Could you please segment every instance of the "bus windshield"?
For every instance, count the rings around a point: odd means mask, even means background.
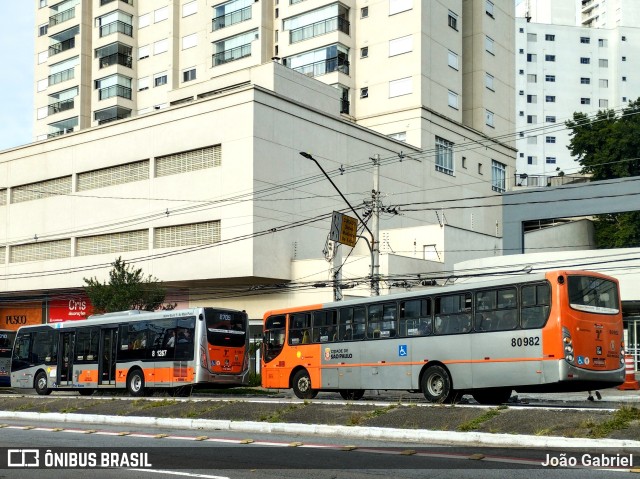
[[[605,279],[596,277],[572,275],[568,277],[568,284],[569,302],[571,307],[576,310],[592,313],[605,314],[619,314],[619,303],[618,290],[615,282]]]
[[[237,313],[230,311],[223,311],[206,308],[205,313],[207,332],[207,339],[210,344],[216,346],[241,347],[245,345],[247,325],[247,319],[245,313]]]
[[[16,331],[0,331],[0,358],[10,358],[14,340],[16,335]]]

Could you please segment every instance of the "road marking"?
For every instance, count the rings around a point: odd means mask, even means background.
[[[162,474],[182,476],[198,478],[209,479],[230,479],[229,477],[225,476],[206,475],[204,474],[192,473],[176,471],[166,470],[141,469],[128,469],[133,471],[148,472]]]

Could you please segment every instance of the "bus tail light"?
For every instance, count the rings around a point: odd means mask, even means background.
[[[620,346],[620,363],[621,365],[625,365],[625,345],[624,341],[621,341]]]
[[[572,364],[574,363],[574,350],[571,336],[568,329],[564,326],[562,329],[563,339],[564,355],[566,361]]]
[[[201,347],[200,349],[201,355],[201,366],[206,369],[209,370],[209,364],[206,353],[205,349]]]

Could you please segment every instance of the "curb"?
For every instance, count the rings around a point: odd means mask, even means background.
[[[539,436],[473,432],[461,432],[418,429],[398,429],[394,428],[286,423],[267,423],[244,421],[188,419],[129,416],[125,417],[115,416],[51,413],[19,412],[0,411],[0,419],[20,419],[36,421],[52,421],[56,422],[157,427],[202,430],[215,430],[269,434],[300,434],[330,437],[342,437],[362,439],[413,442],[421,442],[440,445],[510,447],[530,447],[567,449],[568,447],[578,449],[615,448],[620,452],[636,452],[640,447],[640,441],[617,439],[607,439],[571,438],[552,436]]]

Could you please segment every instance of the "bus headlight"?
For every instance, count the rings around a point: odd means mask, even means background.
[[[572,354],[573,352],[573,347],[571,345],[567,345],[565,348],[565,352],[569,354]]]
[[[574,358],[575,357],[571,354],[565,356],[565,359],[570,362],[573,362]]]

